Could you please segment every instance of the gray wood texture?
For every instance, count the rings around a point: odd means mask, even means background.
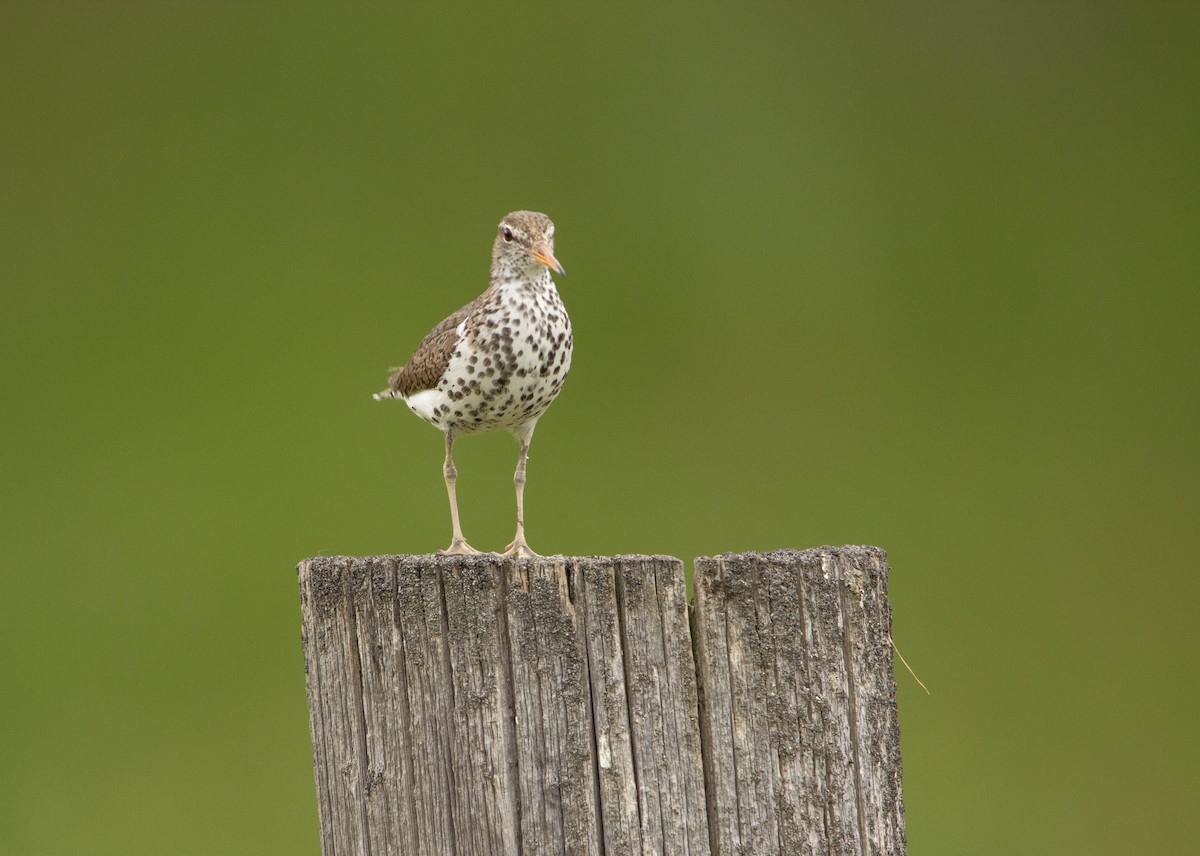
[[[697,560],[696,599],[689,609],[683,563],[671,557],[641,556],[516,560],[494,556],[329,557],[306,560],[298,566],[310,719],[323,853],[333,854],[505,854],[602,856],[903,853],[905,848],[885,554],[872,547],[722,556]]]
[[[694,618],[711,846],[715,854],[896,854],[905,852],[898,715],[895,699],[886,553],[870,546],[706,557],[696,561]]]

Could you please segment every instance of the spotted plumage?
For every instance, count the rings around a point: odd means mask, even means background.
[[[534,555],[523,538],[523,489],[528,448],[538,420],[560,392],[570,368],[573,343],[570,322],[549,271],[564,272],[554,256],[554,224],[543,214],[519,210],[506,216],[499,225],[492,252],[491,284],[481,296],[442,321],[426,336],[407,364],[389,378],[388,388],[374,398],[401,398],[415,414],[444,431],[446,443],[445,479],[450,500],[454,535],[448,552],[476,552],[464,540],[458,520],[452,448],[456,436],[499,430],[511,431],[521,446],[515,477],[518,512],[517,534],[506,553],[520,556]]]

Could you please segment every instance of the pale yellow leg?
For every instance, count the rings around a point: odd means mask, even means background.
[[[520,444],[519,458],[514,476],[514,483],[516,492],[517,514],[517,523],[516,534],[513,541],[503,555],[530,558],[539,556],[526,543],[524,531],[523,508],[523,491],[526,479],[526,467],[529,445],[528,440],[522,440]]]
[[[452,459],[452,449],[454,441],[453,432],[448,430],[445,434],[446,448],[446,456],[444,464],[444,476],[450,504],[453,531],[451,544],[447,549],[439,551],[440,555],[461,554],[476,554],[480,552],[469,545],[463,536],[460,524],[457,504],[455,487],[457,472]]]

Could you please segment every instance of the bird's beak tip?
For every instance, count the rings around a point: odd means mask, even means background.
[[[565,270],[553,255],[547,250],[542,249],[534,252],[533,257],[538,263],[557,273],[561,276],[565,276]]]

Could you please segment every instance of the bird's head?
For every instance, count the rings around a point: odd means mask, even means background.
[[[493,273],[508,271],[515,275],[530,273],[542,267],[565,276],[565,272],[554,255],[554,224],[545,214],[527,211],[519,211],[508,214],[500,223],[493,248]]]

